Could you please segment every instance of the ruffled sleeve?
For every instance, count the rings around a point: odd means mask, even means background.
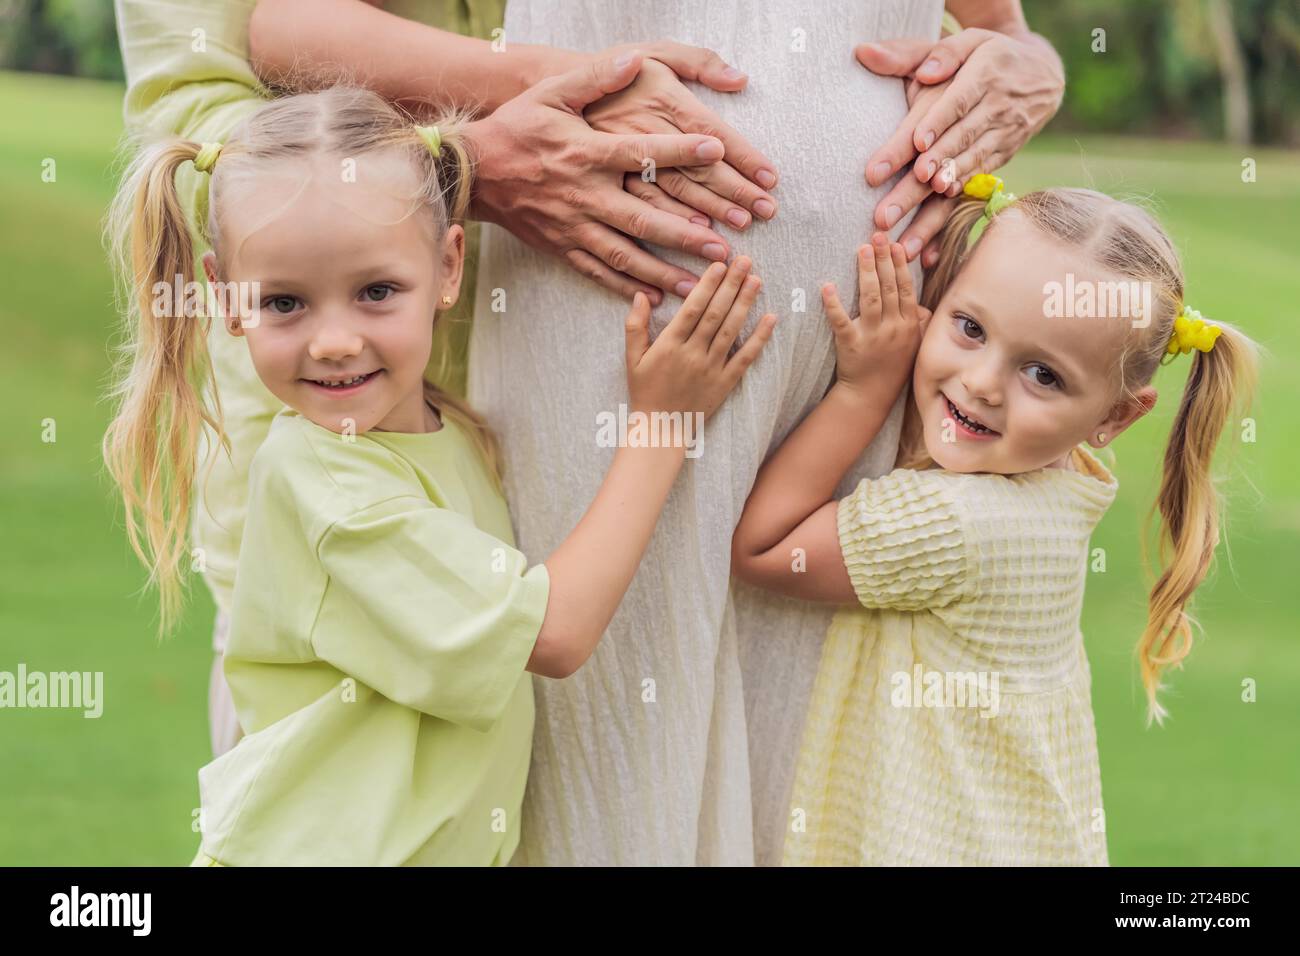
[[[838,506],[838,531],[843,558],[860,605],[872,609],[885,608],[914,611],[947,606],[963,596],[969,576],[965,535],[949,490],[934,472],[898,469],[886,476],[862,481]]]

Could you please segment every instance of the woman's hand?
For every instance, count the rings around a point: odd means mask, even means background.
[[[713,230],[658,208],[624,191],[624,173],[642,170],[647,160],[659,169],[714,164],[724,157],[724,145],[717,137],[691,133],[618,135],[592,130],[582,116],[583,110],[600,98],[623,89],[636,77],[644,62],[639,54],[623,54],[621,58],[592,61],[562,75],[545,79],[467,128],[466,137],[476,162],[472,218],[497,223],[537,249],[564,257],[573,269],[628,298],[641,291],[657,304],[664,289],[684,296],[696,282],[695,276],[656,257],[633,241],[640,240],[721,262],[729,255],[726,241]]]
[[[640,170],[625,177],[626,190],[658,208],[690,220],[697,216],[705,227],[710,217],[742,230],[751,224],[754,216],[766,220],[776,214],[776,204],[768,190],[777,182],[772,164],[735,129],[702,105],[682,81],[701,69],[699,54],[717,55],[695,48],[663,41],[638,47],[646,59],[638,76],[629,86],[590,105],[583,114],[592,128],[613,133],[653,134],[662,133],[696,133],[720,138],[725,148],[725,161],[713,165],[653,170],[648,183]],[[737,73],[741,87],[745,77]]]
[[[874,222],[879,228],[888,229],[913,207],[928,203],[900,238],[911,260],[937,233],[951,205],[933,197],[955,197],[972,174],[999,169],[1057,112],[1064,92],[1064,75],[1058,57],[1044,39],[1028,32],[1013,35],[986,29],[967,29],[936,43],[928,40],[898,40],[860,45],[854,52],[860,62],[875,74],[909,77],[909,112],[894,134],[868,161],[867,182],[876,187],[910,164],[912,175],[902,178],[877,206]]]
[[[649,340],[650,305],[644,296],[637,296],[626,321],[628,382],[631,410],[713,414],[761,351],[776,325],[776,315],[765,314],[748,340],[729,358],[731,348],[744,325],[763,283],[750,273],[751,260],[741,255],[728,267],[720,263],[712,264],[652,345]]]
[[[852,320],[841,303],[833,282],[822,286],[823,301],[834,337],[837,358],[836,385],[874,405],[890,406],[908,380],[930,312],[917,303],[910,272],[901,243],[890,244],[885,233],[875,233],[869,245],[864,245],[858,250],[859,317]]]

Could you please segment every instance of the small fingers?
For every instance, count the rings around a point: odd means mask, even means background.
[[[917,306],[911,272],[908,266],[906,253],[901,243],[892,243],[890,247],[890,257],[896,281],[897,295],[901,314],[906,317],[914,316]]]
[[[823,305],[833,332],[838,338],[848,333],[851,328],[851,320],[839,297],[837,288],[833,283],[827,282],[821,288]]]
[[[762,280],[757,276],[749,275],[742,285],[739,293],[709,346],[709,355],[712,360],[720,361],[724,359],[741,331],[762,287]]]
[[[729,266],[723,279],[713,294],[690,338],[692,343],[706,352],[714,337],[735,302],[752,266],[751,260],[745,256],[738,256]]]
[[[879,320],[881,308],[881,295],[879,278],[877,272],[872,244],[863,244],[858,251],[859,307],[859,316],[866,320]]]
[[[627,367],[629,371],[636,367],[649,346],[649,330],[650,304],[647,296],[639,291],[634,294],[632,307],[625,320],[626,354]]]
[[[704,272],[699,281],[686,297],[684,302],[659,337],[674,342],[685,342],[694,330],[718,287],[727,273],[727,267],[722,263],[714,263]]]
[[[891,255],[891,246],[885,233],[876,233],[872,238],[872,247],[877,275],[880,283],[881,311],[882,316],[893,315],[898,311],[899,305],[897,279]]]
[[[734,385],[757,358],[771,337],[777,321],[776,315],[768,313],[762,317],[754,331],[746,341],[727,362],[725,370],[730,376],[729,381]]]

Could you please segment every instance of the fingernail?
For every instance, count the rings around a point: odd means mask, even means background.
[[[744,73],[732,67],[727,67],[723,72],[723,77],[728,80],[731,81],[742,79],[746,76]]]
[[[617,70],[620,70],[627,66],[633,59],[638,51],[631,51],[621,55],[614,61],[614,65]]]
[[[891,168],[889,163],[885,162],[880,162],[873,167],[872,174],[873,178],[881,182],[889,176]]]
[[[901,216],[902,211],[899,206],[891,204],[887,207],[886,214],[886,224],[887,228],[892,228]]]
[[[908,259],[912,259],[920,249],[922,244],[920,239],[914,237],[907,240],[904,244],[904,248]]]
[[[706,228],[710,226],[710,219],[706,216],[701,215],[691,216],[690,221],[695,224],[700,225]]]
[[[697,283],[693,280],[681,280],[673,289],[679,297],[686,297]]]
[[[775,210],[774,204],[768,200],[764,199],[760,199],[754,203],[754,212],[764,219],[770,219],[774,216]]]
[[[919,72],[923,73],[932,74],[938,72],[940,68],[940,62],[934,58],[930,58],[924,63]]]
[[[733,226],[737,228],[742,228],[748,224],[749,218],[744,212],[738,209],[731,209],[726,214],[727,221]]]
[[[702,250],[704,255],[708,258],[718,261],[725,259],[726,255],[726,251],[724,246],[718,243],[710,243],[704,245]]]
[[[724,149],[721,143],[716,140],[711,139],[703,142],[698,145],[695,150],[696,156],[701,159],[708,161],[720,160],[724,154]]]
[[[925,176],[927,180],[931,179],[936,171],[937,165],[933,160],[928,160],[924,166]]]
[[[759,169],[756,174],[756,179],[759,185],[766,189],[772,188],[776,182],[776,177],[773,171],[766,169]]]
[[[923,141],[925,150],[932,147],[936,138],[936,134],[932,131],[927,131],[924,136]]]

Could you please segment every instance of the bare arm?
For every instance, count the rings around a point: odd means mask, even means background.
[[[741,580],[804,599],[851,603],[857,600],[840,552],[834,491],[845,474],[878,433],[908,379],[927,314],[916,302],[904,250],[877,232],[871,245],[859,251],[859,318],[850,320],[832,283],[823,287],[823,301],[835,336],[838,375],[828,394],[761,468],[733,537],[732,570]]]
[[[551,584],[545,617],[528,665],[528,670],[547,677],[565,677],[576,671],[594,650],[629,586],[685,457],[685,447],[620,447],[592,504],[572,532],[545,562]],[[719,264],[710,267],[669,324],[651,346],[648,339],[649,303],[644,296],[636,296],[626,324],[630,414],[654,412],[709,417],[770,339],[776,316],[765,316],[754,333],[729,360],[727,354],[743,326],[762,283],[749,274],[750,260],[740,256],[729,268]]]
[[[262,79],[294,90],[309,89],[335,80],[340,74],[397,102],[422,101],[490,112],[542,79],[578,65],[587,57],[569,50],[511,42],[495,53],[489,41],[463,36],[395,16],[359,0],[259,0],[249,24],[251,64]]]

